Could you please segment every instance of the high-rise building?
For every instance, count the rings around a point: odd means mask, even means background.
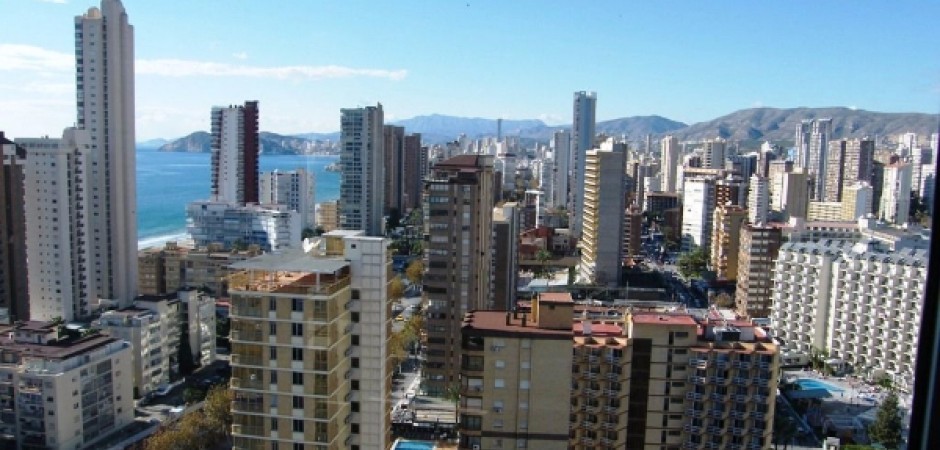
[[[661,175],[662,191],[668,193],[676,193],[676,188],[678,163],[678,159],[680,150],[678,140],[675,136],[666,136],[661,141]]]
[[[297,213],[300,218],[300,225],[302,229],[312,228],[316,227],[315,206],[315,174],[300,167],[291,171],[280,171],[276,169],[271,172],[262,173],[260,179],[260,189],[259,202],[263,205],[270,205],[274,204],[285,205],[288,209]]]
[[[246,101],[244,106],[214,107],[211,112],[212,139],[211,143],[212,161],[212,200],[218,202],[227,202],[240,205],[259,202],[258,160],[260,151],[258,101]]]
[[[854,184],[846,187],[843,192],[842,207],[842,220],[849,221],[855,221],[862,217],[871,214],[872,206],[872,187],[866,182],[859,181]]]
[[[228,297],[228,287],[225,277],[231,272],[229,265],[261,254],[261,246],[253,245],[244,250],[226,250],[222,244],[211,244],[206,247],[193,248],[181,247],[175,242],[167,242],[163,248],[151,248],[142,250],[139,257],[140,277],[140,291],[142,296],[157,296],[176,293],[189,288],[198,288],[216,297]]]
[[[460,355],[451,344],[459,341],[461,324],[465,313],[474,310],[498,308],[490,294],[489,265],[491,261],[492,208],[494,203],[495,181],[492,155],[459,155],[434,165],[425,181],[424,222],[426,236],[424,290],[428,304],[426,316],[427,348],[423,373],[424,390],[433,395],[442,395],[459,380]]]
[[[922,190],[923,175],[924,168],[934,164],[931,152],[929,148],[921,147],[916,147],[911,150],[910,161],[912,168],[912,191],[920,197],[923,197],[919,194]]]
[[[717,139],[704,141],[703,144],[702,168],[721,169],[725,168],[725,164],[727,147],[727,143],[724,139],[719,138]]]
[[[88,203],[86,237],[90,252],[88,262],[94,281],[87,284],[94,287],[97,298],[114,299],[127,306],[137,294],[137,234],[134,61],[133,30],[120,0],[102,0],[100,9],[91,7],[85,15],[75,17],[77,125],[89,133],[90,149],[84,169],[88,185],[83,200]]]
[[[796,125],[795,141],[795,149],[796,155],[795,166],[801,168],[805,171],[808,171],[810,164],[810,136],[813,125],[813,121],[803,119],[800,123]]]
[[[102,441],[134,422],[134,411],[131,346],[128,342],[96,332],[62,332],[59,323],[28,321],[16,323],[11,327],[0,327],[0,374],[4,387],[0,392],[0,405],[4,406],[0,419],[0,447],[16,449],[51,449],[104,448]]]
[[[573,120],[570,151],[571,159],[572,181],[570,185],[570,196],[571,200],[568,210],[571,217],[569,221],[571,230],[575,237],[580,237],[582,230],[582,225],[584,201],[585,165],[586,152],[594,148],[596,117],[596,94],[592,92],[579,91],[574,93],[573,112]]]
[[[13,321],[24,321],[30,319],[28,295],[28,285],[26,247],[26,220],[24,183],[26,150],[9,140],[0,132],[0,188],[0,309],[5,309],[8,317]]]
[[[910,164],[898,162],[885,167],[880,201],[879,218],[887,222],[899,225],[907,224],[909,217],[911,190],[911,180],[912,172]]]
[[[808,173],[810,178],[814,180],[813,188],[810,193],[813,200],[822,201],[825,197],[826,179],[827,169],[829,142],[832,132],[832,118],[824,118],[822,119],[815,119],[812,123],[812,128],[809,137],[809,160]]]
[[[731,205],[719,205],[714,211],[713,229],[710,252],[711,269],[715,271],[718,280],[732,280],[736,278],[738,270],[739,243],[742,225],[747,221],[749,211],[739,206]]]
[[[196,247],[206,247],[212,244],[222,244],[224,249],[243,250],[255,244],[267,252],[299,247],[301,243],[301,216],[284,205],[259,205],[255,204],[241,205],[225,202],[200,201],[187,204],[187,230]]]
[[[849,139],[845,145],[845,151],[843,177],[843,191],[848,186],[854,185],[857,182],[863,182],[872,183],[872,176],[875,145],[873,140],[867,138],[863,139]]]
[[[376,106],[341,110],[340,164],[342,168],[339,209],[339,227],[345,230],[364,230],[368,236],[383,236],[384,222],[383,210],[385,203],[385,185],[384,116],[382,104]]]
[[[624,219],[623,242],[623,258],[639,255],[643,252],[642,244],[643,222],[644,218],[643,211],[636,205],[626,207]]]
[[[623,240],[625,205],[625,196],[623,191],[625,172],[626,144],[607,142],[602,145],[602,149],[588,151],[585,155],[585,164],[583,194],[582,236],[579,242],[581,257],[578,267],[579,279],[587,283],[618,286],[622,278]]]
[[[493,291],[491,295],[496,309],[505,310],[511,310],[515,308],[517,283],[519,267],[518,257],[521,216],[521,210],[517,202],[507,202],[503,204],[493,208],[492,229],[492,261],[490,266]]]
[[[571,133],[566,130],[559,130],[554,132],[551,143],[552,149],[552,159],[554,163],[552,178],[553,189],[551,199],[551,205],[555,208],[566,208],[570,200],[571,172],[571,161],[572,157],[571,150]]]
[[[824,177],[824,189],[823,196],[816,199],[827,202],[840,202],[842,199],[842,192],[844,184],[844,171],[846,167],[846,153],[848,140],[844,139],[840,140],[834,140],[829,142]]]
[[[421,134],[415,133],[405,136],[403,145],[402,194],[403,214],[421,205],[422,197],[423,180],[427,173],[428,167],[428,162],[427,147],[421,147]]]
[[[833,202],[809,201],[808,210],[806,218],[809,221],[821,221],[825,222],[830,221],[839,221],[843,220],[843,206],[841,202]]]
[[[747,203],[748,186],[746,180],[736,175],[730,173],[725,176],[717,179],[715,183],[716,205],[725,205],[727,204],[746,207]],[[720,174],[727,172],[715,170]]]
[[[740,235],[735,300],[735,309],[741,317],[764,318],[769,316],[771,308],[771,297],[773,286],[773,269],[782,240],[782,232],[780,228],[766,225],[745,224],[740,231]]]
[[[773,185],[778,186],[774,191],[774,196],[772,199],[772,210],[781,215],[783,219],[788,220],[795,217],[806,218],[808,210],[808,179],[806,173],[801,171],[795,171],[791,172],[781,172],[777,174]]]
[[[909,247],[896,247],[892,250],[873,240],[823,240],[818,242],[790,242],[781,247],[774,272],[774,282],[772,324],[778,335],[794,350],[810,353],[813,348],[828,348],[831,357],[843,360],[855,367],[863,366],[871,370],[874,376],[891,376],[899,387],[909,387],[913,377],[913,367],[926,278],[927,250]]]
[[[779,350],[763,330],[745,321],[724,321],[710,314],[704,317],[687,313],[635,312],[610,320],[581,319],[569,294],[543,293],[534,301],[530,312],[477,311],[466,318],[460,348],[465,355],[461,384],[459,449],[490,448],[525,448],[591,450],[602,448],[656,449],[669,448],[770,448],[779,362]]]
[[[316,213],[316,220],[317,226],[327,232],[339,229],[339,222],[338,201],[334,200],[335,201],[322,202],[317,204]]]
[[[307,254],[298,250],[266,254],[234,264],[235,273],[229,276],[231,303],[231,339],[233,443],[236,448],[304,447],[381,449],[390,447],[391,385],[388,339],[391,328],[390,306],[387,291],[391,268],[384,239],[364,236],[362,231],[339,230],[324,235]]]
[[[385,174],[384,187],[385,191],[384,212],[389,215],[393,210],[401,214],[403,201],[403,172],[405,127],[384,124],[383,130],[384,170]]]
[[[747,204],[748,217],[748,221],[755,224],[762,223],[766,223],[768,220],[770,208],[769,183],[769,179],[753,174],[750,179]]]
[[[93,222],[89,219],[92,209],[89,201],[87,164],[92,149],[88,131],[67,128],[61,138],[16,139],[16,144],[24,148],[27,154],[24,177],[26,228],[26,255],[29,284],[30,318],[34,320],[49,321],[57,317],[67,320],[87,318],[97,306],[98,294],[94,267],[96,254],[91,243]]]
[[[690,251],[697,247],[710,248],[711,241],[713,213],[716,207],[715,177],[701,176],[684,180],[682,214],[681,246],[684,251]]]

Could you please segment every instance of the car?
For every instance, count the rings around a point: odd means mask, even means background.
[[[160,397],[168,395],[172,390],[172,386],[170,385],[165,385],[165,384],[160,386],[155,390],[153,394]]]

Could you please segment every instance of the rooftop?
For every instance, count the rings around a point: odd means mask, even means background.
[[[322,257],[311,256],[299,250],[289,250],[281,253],[268,253],[245,260],[234,263],[229,267],[234,270],[248,270],[278,272],[297,272],[310,273],[333,274],[349,266],[348,262],[340,258]]]
[[[462,328],[466,330],[471,329],[477,334],[488,335],[529,335],[536,337],[569,339],[573,336],[571,330],[560,330],[539,328],[529,314],[503,311],[473,311],[466,314],[464,320]]]
[[[4,348],[18,352],[24,357],[32,357],[46,359],[55,359],[64,360],[96,349],[112,343],[120,342],[119,340],[102,334],[95,334],[81,338],[45,344],[25,343],[14,342],[8,338],[0,338],[0,342]]]
[[[545,292],[538,295],[538,299],[540,303],[550,303],[569,304],[573,304],[573,300],[570,293],[564,292]]]
[[[688,313],[680,314],[648,313],[634,313],[631,317],[632,322],[636,324],[650,324],[673,325],[678,325],[695,326],[699,323]]]

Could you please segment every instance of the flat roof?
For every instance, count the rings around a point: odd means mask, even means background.
[[[653,313],[640,313],[634,313],[631,319],[633,323],[644,324],[684,325],[693,326],[699,325],[689,313],[677,314]]]
[[[238,262],[233,263],[230,267],[235,270],[250,270],[319,273],[335,273],[350,265],[346,260],[333,257],[321,257],[309,255],[298,249],[290,250],[280,253],[268,253]]]
[[[90,336],[60,343],[59,342],[48,344],[16,343],[3,344],[4,346],[15,351],[20,351],[23,357],[39,357],[49,359],[65,359],[88,352],[112,343],[118,342],[121,340],[102,334],[98,334]]]
[[[570,293],[564,292],[546,292],[538,294],[538,301],[541,303],[563,303],[572,304],[573,300]]]
[[[475,334],[496,336],[523,335],[537,337],[570,339],[572,335],[572,329],[561,330],[555,329],[539,328],[529,313],[515,313],[504,311],[471,311],[465,315],[462,330],[473,330]],[[522,325],[522,318],[526,318],[526,326]],[[507,313],[509,318],[507,323]]]

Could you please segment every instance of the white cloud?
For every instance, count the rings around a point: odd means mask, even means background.
[[[69,71],[74,70],[75,60],[74,55],[67,53],[49,50],[34,46],[13,44],[0,44],[0,70],[13,71],[19,70],[42,71]]]
[[[285,79],[309,79],[313,80],[360,77],[383,78],[397,81],[407,77],[407,70],[402,69],[390,70],[384,69],[354,68],[336,65],[314,66],[305,65],[264,67],[257,66],[177,59],[137,59],[135,72],[139,75],[152,75],[174,77],[205,76],[210,77],[239,77]],[[47,71],[74,71],[74,55],[27,45],[9,44],[0,44],[0,70],[13,71],[21,70],[42,72]],[[247,54],[237,52],[236,57]]]
[[[544,113],[538,115],[538,119],[550,126],[564,124],[565,120],[561,117],[555,114]]]
[[[173,59],[159,59],[155,60],[137,60],[136,69],[137,74],[154,75],[176,77],[201,76],[239,77],[285,79],[322,79],[363,77],[384,78],[392,80],[401,80],[407,76],[407,70],[361,69],[334,65],[318,66],[282,66],[268,67]]]
[[[248,54],[245,52],[235,52],[237,53],[233,53],[232,56],[237,59],[244,60],[248,59]]]
[[[69,3],[68,2],[68,0],[36,0],[43,3],[65,4]]]

